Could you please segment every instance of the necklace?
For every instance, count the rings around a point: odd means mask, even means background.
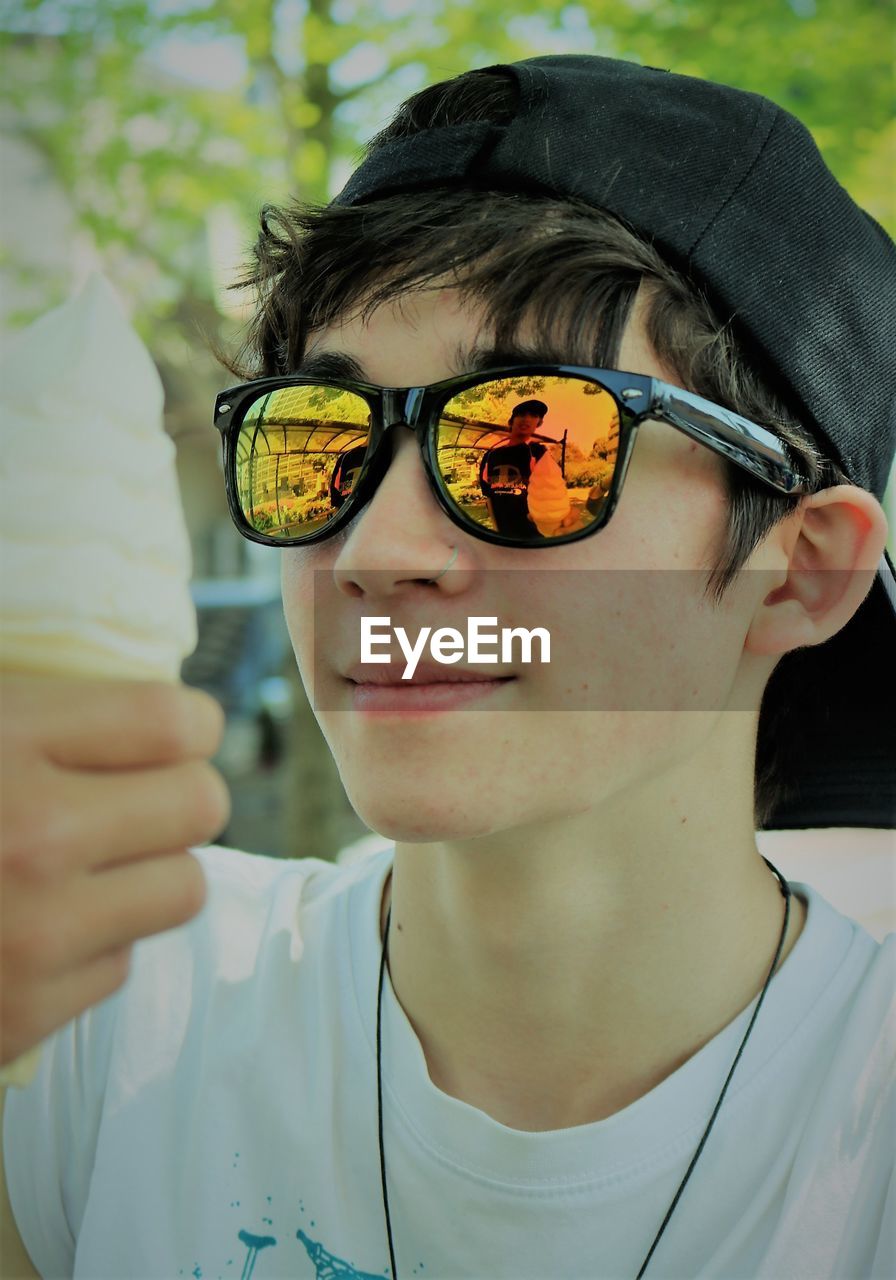
[[[763,859],[778,881],[785,905],[783,923],[774,957],[746,1030],[699,1143],[637,1274],[636,1280],[641,1280],[675,1210],[710,1135],[737,1066],[742,1056],[773,977],[777,969],[787,934],[790,914],[791,889],[787,881],[767,859]],[[376,1053],[378,1136],[383,1205],[392,1280],[398,1280],[389,1205],[383,1131],[381,1034],[382,1000],[391,914],[391,903],[384,926],[380,964],[376,1012]]]

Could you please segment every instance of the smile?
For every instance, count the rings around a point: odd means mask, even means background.
[[[417,669],[412,680],[405,680],[395,665],[388,669],[381,668],[368,679],[361,675],[350,681],[353,710],[368,716],[417,716],[460,709],[493,697],[502,688],[515,681],[515,676],[488,676],[465,669],[435,670],[427,663],[425,668]]]

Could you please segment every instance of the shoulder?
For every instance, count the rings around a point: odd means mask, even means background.
[[[757,833],[757,847],[790,879],[808,883],[839,911],[862,926],[879,941],[896,928],[896,830],[876,828],[816,828],[812,829],[770,830]]]
[[[766,1103],[782,1106],[781,1120],[794,1136],[801,1130],[823,1136],[837,1148],[836,1134],[844,1125],[873,1139],[874,1115],[892,1103],[896,1039],[894,1035],[894,965],[896,961],[896,935],[879,941],[837,908],[814,885],[791,880],[791,890],[806,906],[805,924],[797,942],[770,985],[759,1026],[752,1083]]]
[[[337,912],[353,888],[376,874],[382,865],[382,856],[347,865],[315,858],[287,859],[251,854],[220,846],[210,846],[193,850],[205,873],[208,897],[201,913],[188,925],[138,944],[134,970],[155,971],[188,962],[205,982],[258,972],[260,960],[273,945],[293,965],[304,956],[306,939],[314,923]]]
[[[334,973],[348,934],[351,896],[374,897],[391,858],[373,857],[356,866],[344,866],[317,859],[283,860],[212,847],[195,851],[207,876],[208,894],[204,909],[188,925],[140,942],[135,949],[131,973],[117,1003],[106,1103],[118,1093],[131,1098],[158,1080],[189,1082],[210,1058],[220,1057],[225,1044],[231,1063],[236,1059],[235,1035],[243,1049],[264,1035],[280,1010],[299,1009],[303,1020],[313,1019],[320,1002],[333,998]]]
[[[896,961],[896,933],[874,937],[861,921],[845,911],[814,883],[791,881],[791,888],[807,905],[807,921],[804,933],[797,944],[802,956],[802,970],[807,971],[807,961],[814,961],[813,968],[827,974],[826,988],[818,993],[820,1002],[828,1001],[842,1009],[843,1016],[849,1018],[866,1007],[880,1013],[893,1006],[894,996],[893,978]],[[873,1031],[886,1031],[886,1023],[875,1017]]]
[[[302,907],[325,900],[330,901],[350,891],[354,885],[375,873],[385,855],[391,855],[392,844],[378,837],[349,846],[335,861],[318,858],[283,858],[245,852],[224,846],[213,845],[191,849],[205,872],[209,897],[199,919],[206,915],[212,916],[238,904],[254,910],[288,903]]]
[[[813,886],[794,883],[793,888],[808,904],[807,926],[784,970],[794,960],[788,1012],[793,1026],[793,1043],[801,1045],[806,1057],[803,1076],[806,1089],[817,1088],[813,1110],[817,1124],[840,1131],[863,1132],[870,1146],[880,1145],[882,1116],[893,1113],[896,1097],[896,934],[877,941],[860,924],[841,913]]]
[[[887,1237],[888,1198],[893,1197],[893,1133],[896,1129],[896,1023],[894,1019],[896,935],[878,941],[810,886],[794,882],[791,887],[809,904],[806,928],[781,970],[781,999],[769,1010],[773,1035],[772,1050],[763,1070],[756,1077],[749,1120],[754,1136],[765,1126],[769,1148],[775,1155],[767,1167],[783,1175],[776,1189],[779,1226],[760,1272],[762,1276],[805,1275],[831,1276],[891,1274],[880,1260],[892,1250]]]
[[[343,869],[336,863],[316,858],[291,859],[248,853],[228,847],[213,845],[190,850],[203,866],[209,895],[205,907],[197,919],[212,918],[230,909],[257,911],[286,894],[296,903],[314,888],[323,885],[332,885],[345,878]]]
[[[19,1229],[42,1274],[70,1275],[92,1187],[102,1162],[108,1178],[121,1180],[123,1169],[140,1171],[132,1153],[140,1149],[142,1158],[177,1134],[176,1116],[190,1116],[200,1094],[221,1087],[220,1080],[251,1082],[256,1078],[260,1045],[270,1063],[297,1062],[303,1024],[282,1014],[303,1005],[306,1022],[321,1002],[329,1009],[334,986],[324,982],[333,969],[328,961],[340,946],[339,930],[354,890],[365,903],[373,901],[391,860],[391,851],[345,866],[316,859],[278,860],[218,847],[194,849],[206,875],[208,891],[205,907],[191,923],[136,943],[129,979],[113,996],[74,1019],[44,1044],[36,1080],[7,1100],[3,1128],[10,1197]],[[292,1036],[288,1053],[280,1051],[284,1036]]]

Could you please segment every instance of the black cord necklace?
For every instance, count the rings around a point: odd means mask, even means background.
[[[737,1066],[741,1058],[780,960],[788,929],[790,913],[791,890],[787,881],[767,859],[763,859],[778,881],[785,904],[783,924],[775,954],[749,1023],[714,1107],[708,1123],[692,1158],[637,1274],[636,1280],[641,1280],[673,1214],[710,1135]],[[391,914],[391,904],[385,920],[380,964],[376,1014],[376,1050],[378,1135],[383,1204],[392,1280],[398,1280],[389,1205],[383,1132],[381,1029],[382,1001]]]

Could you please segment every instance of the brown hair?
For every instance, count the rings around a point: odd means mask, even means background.
[[[797,467],[817,489],[844,478],[773,389],[774,375],[730,321],[724,323],[699,284],[665,260],[652,244],[614,216],[581,202],[516,192],[441,187],[380,198],[357,207],[293,204],[263,208],[253,267],[236,287],[254,287],[259,304],[239,356],[224,363],[241,379],[287,373],[299,365],[310,333],[354,312],[363,315],[411,290],[452,281],[481,308],[495,349],[517,349],[524,325],[534,359],[615,367],[622,334],[640,286],[646,292],[645,331],[654,350],[688,388],[767,427],[788,445]],[[368,154],[387,142],[432,127],[482,120],[500,124],[512,117],[517,96],[513,77],[474,71],[421,91],[403,104],[389,126],[368,144]],[[723,542],[707,579],[707,592],[718,602],[756,545],[800,500],[764,487],[735,465],[725,465],[730,511]],[[756,779],[756,821],[760,826],[779,798],[774,761]]]

